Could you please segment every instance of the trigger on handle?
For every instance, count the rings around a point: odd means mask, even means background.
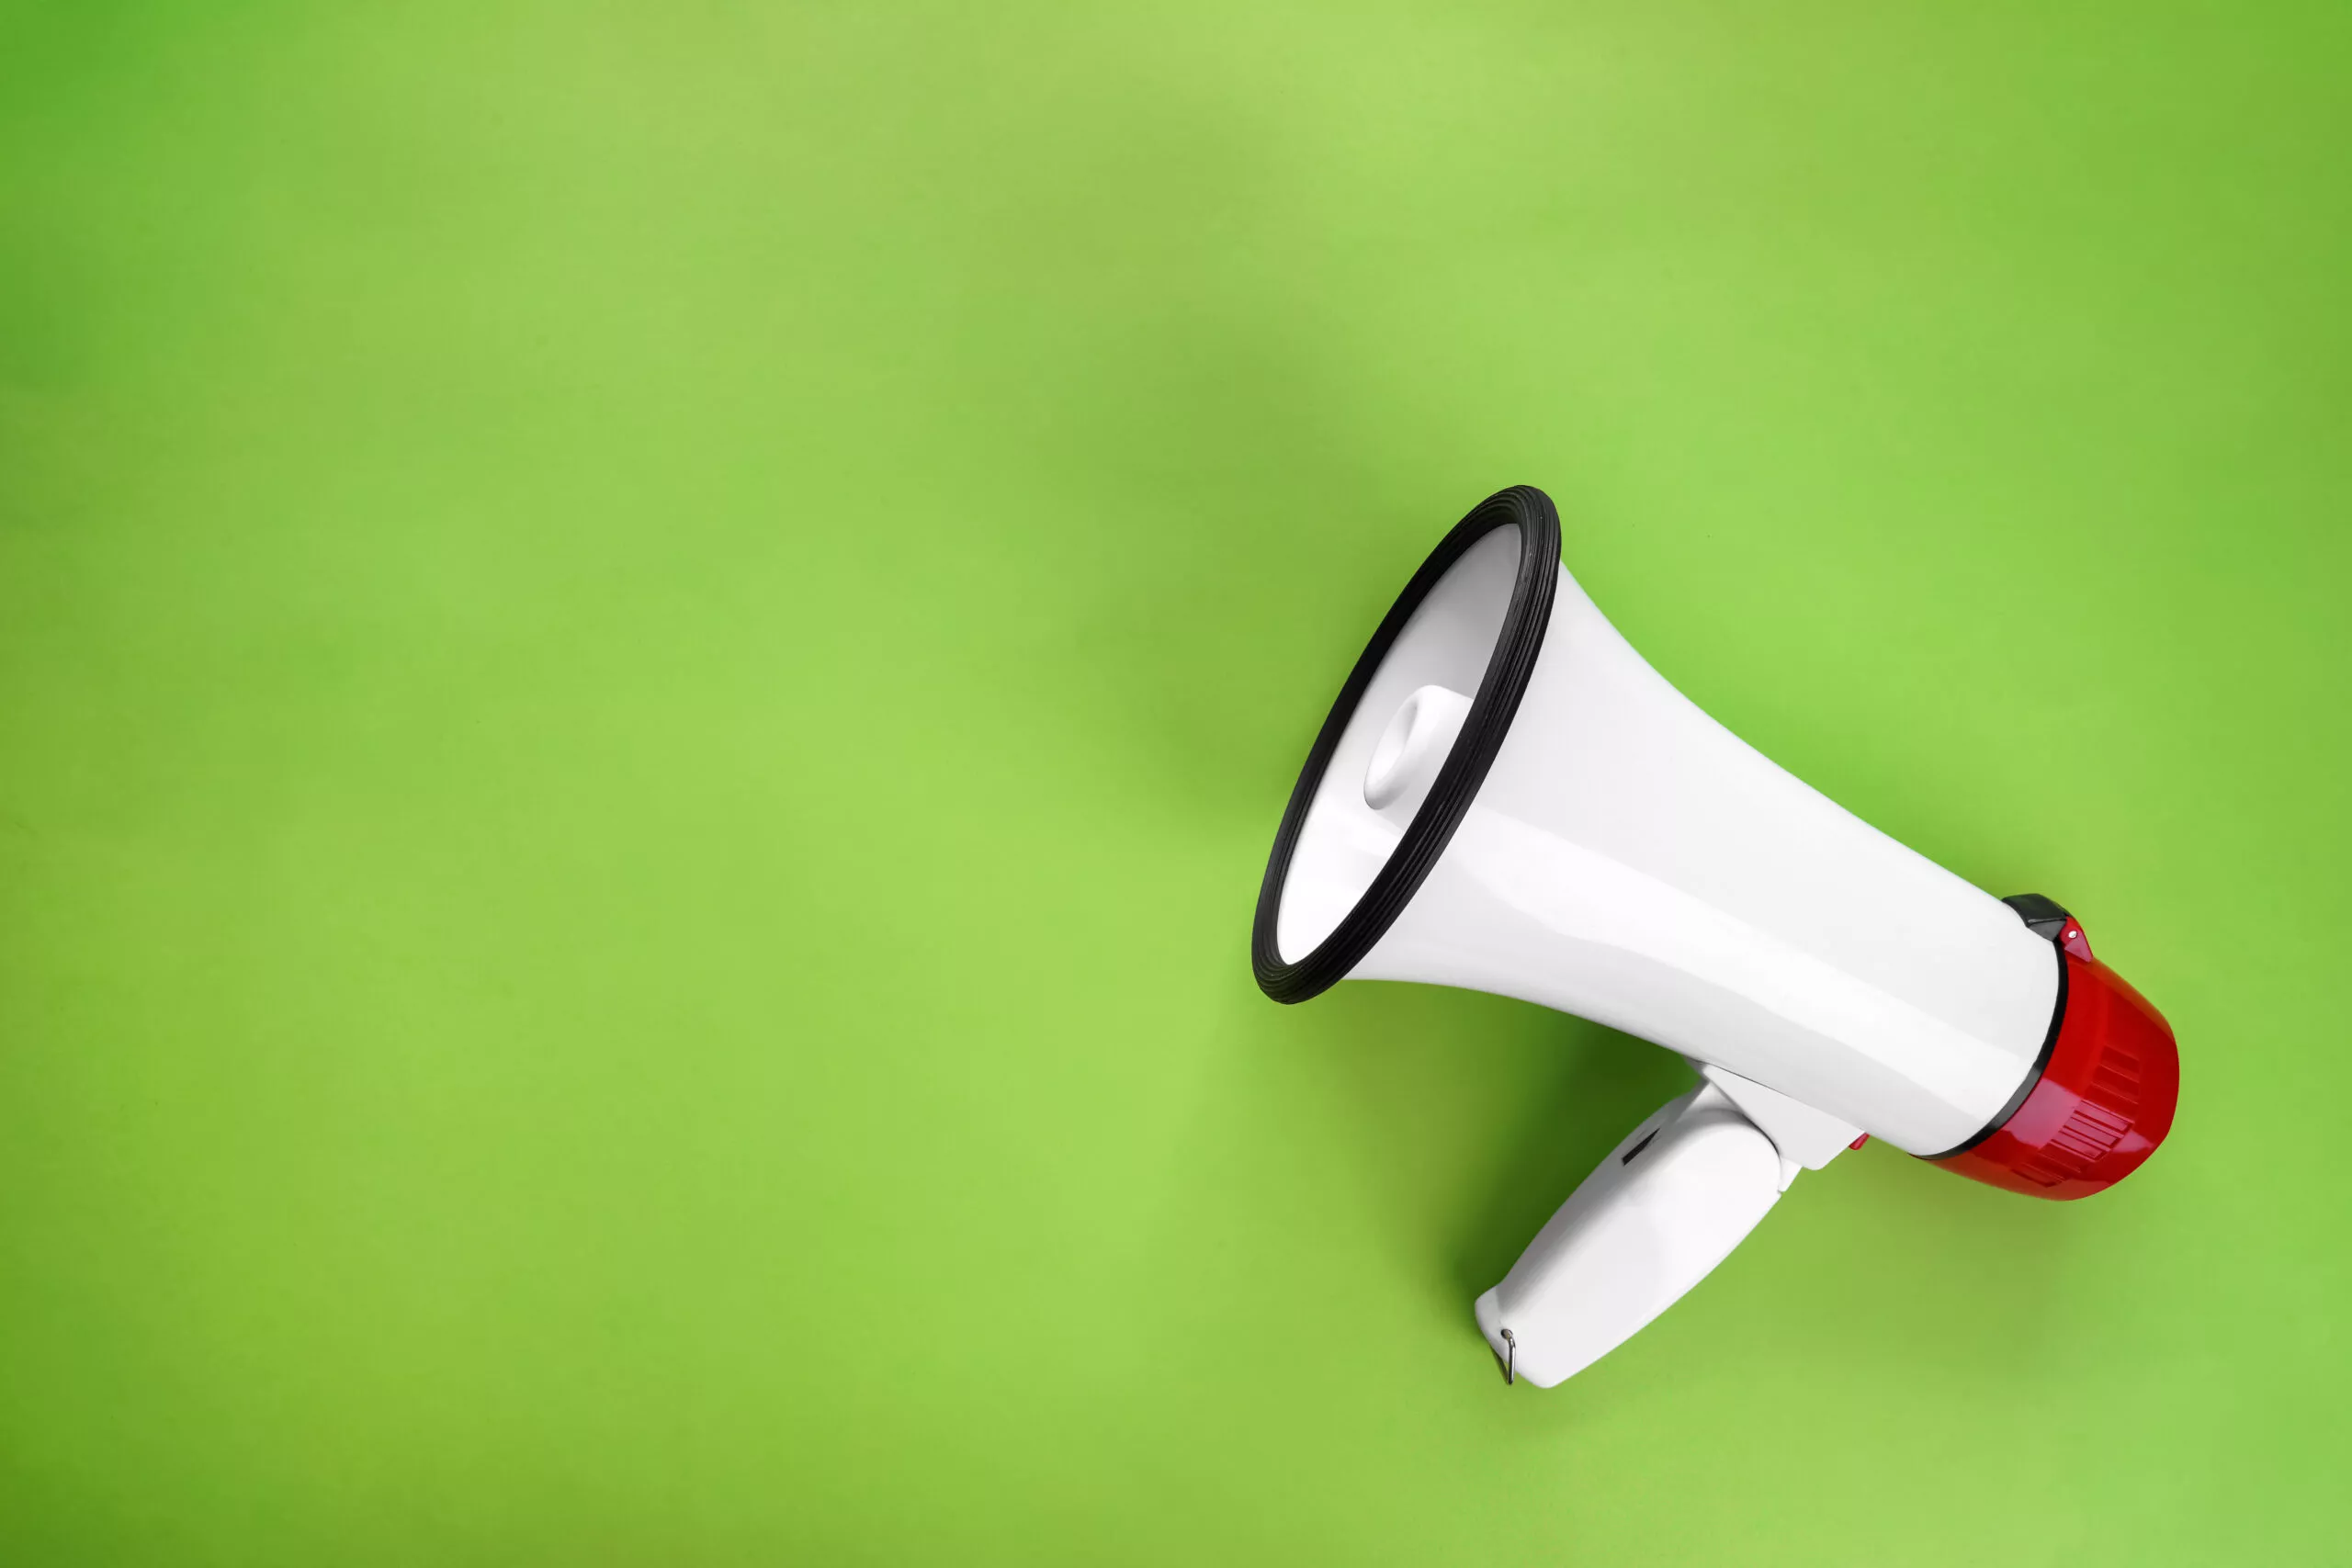
[[[1507,1387],[1515,1384],[1515,1360],[1516,1340],[1511,1331],[1506,1327],[1499,1330],[1500,1336],[1506,1344],[1505,1371]]]

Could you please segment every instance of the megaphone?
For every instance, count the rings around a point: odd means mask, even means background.
[[[1452,529],[1406,585],[1356,662],[1311,748],[1275,837],[1254,915],[1252,967],[1265,994],[1286,1004],[1307,1000],[1343,978],[1419,981],[1498,992],[1583,1016],[1683,1054],[1702,1081],[1634,1128],[1573,1193],[1474,1314],[1507,1377],[1549,1387],[1590,1364],[1670,1306],[1749,1234],[1800,1172],[1873,1136],[1953,1172],[2027,1195],[2072,1200],[2106,1189],[2141,1166],[2169,1131],[2178,1093],[2177,1047],[2163,1016],[2092,953],[2079,920],[2047,897],[1994,897],[1853,817],[1738,739],[1651,670],[1562,568],[1556,509],[1542,491],[1520,486],[1491,495]]]

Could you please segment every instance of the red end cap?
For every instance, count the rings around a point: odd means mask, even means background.
[[[2176,1038],[2163,1016],[2113,970],[2065,946],[2067,991],[2057,1037],[2042,1077],[2018,1108],[1999,1128],[1964,1151],[1933,1162],[1958,1174],[2026,1195],[2064,1200],[2088,1196],[2120,1181],[2145,1161],[2170,1130],[2178,1097],[2179,1069]]]

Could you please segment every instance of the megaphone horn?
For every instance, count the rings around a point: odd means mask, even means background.
[[[1871,1135],[1973,1179],[2031,1195],[2072,1199],[2107,1189],[2143,1163],[2169,1130],[2179,1087],[2177,1046],[2163,1016],[2093,953],[2078,920],[2046,897],[1993,897],[1853,817],[1740,741],[1649,668],[1560,565],[1560,522],[1548,496],[1524,485],[1493,494],[1448,532],[1383,618],[1317,735],[1277,831],[1256,908],[1251,953],[1258,984],[1276,1001],[1300,1003],[1344,978],[1411,980],[1478,988],[1577,1013],[1682,1053],[1703,1081],[1635,1128],[1572,1195],[1475,1315],[1512,1375],[1546,1387],[1590,1363],[1677,1300],[1748,1234],[1795,1177]]]

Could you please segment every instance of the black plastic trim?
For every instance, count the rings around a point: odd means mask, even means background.
[[[2071,915],[2064,907],[2045,896],[2037,894],[2022,894],[2006,897],[2001,901],[2013,909],[2034,934],[2052,942],[2059,942]]]
[[[1425,880],[1461,822],[1498,752],[1532,673],[1548,625],[1559,574],[1560,532],[1556,509],[1543,491],[1517,485],[1488,497],[1455,525],[1413,575],[1361,654],[1318,732],[1290,797],[1270,855],[1252,921],[1252,966],[1259,986],[1272,999],[1287,1004],[1307,1000],[1346,976],[1383,936]],[[1487,665],[1455,743],[1405,834],[1359,900],[1319,945],[1295,964],[1281,959],[1275,939],[1282,893],[1294,851],[1320,782],[1363,694],[1415,609],[1470,546],[1496,528],[1514,524],[1520,528],[1520,558],[1510,602]]]

